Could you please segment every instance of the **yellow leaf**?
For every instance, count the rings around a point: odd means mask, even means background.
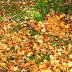
[[[15,71],[19,70],[18,69],[18,67],[11,66],[11,69]]]
[[[68,23],[66,26],[65,24],[65,28],[69,28],[69,27]]]
[[[72,67],[72,62],[70,62],[72,61],[68,62],[68,66],[71,67]]]
[[[72,68],[68,71],[72,72]]]
[[[23,2],[24,5],[27,3]]]
[[[2,66],[5,66],[7,64],[0,62],[1,67]]]
[[[66,14],[62,14],[62,16],[61,14],[59,19],[63,18],[63,16],[64,18]]]
[[[50,69],[45,69],[47,70],[43,70],[40,72],[54,72]]]

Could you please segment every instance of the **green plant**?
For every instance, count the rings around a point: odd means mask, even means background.
[[[38,12],[38,14],[34,13],[31,13],[31,17],[32,16],[34,20],[38,21],[42,20],[42,19],[50,10],[50,8],[54,9],[55,11],[59,13],[63,12],[67,14],[72,14],[72,7],[71,3],[70,5],[68,1],[64,0],[36,0],[36,3],[31,7],[32,9],[32,11]],[[60,2],[62,4],[60,5],[59,5]],[[57,3],[58,3],[58,4],[57,4]]]
[[[7,16],[11,16],[13,20],[20,21],[26,20],[25,19],[26,16],[30,17],[31,15],[32,19],[36,20],[34,21],[38,21],[42,20],[43,17],[49,12],[51,8],[55,10],[55,11],[59,13],[63,12],[67,14],[72,14],[72,6],[71,2],[68,1],[70,0],[66,1],[68,0],[35,0],[35,3],[32,5],[28,7],[27,3],[25,6],[23,3],[17,4],[17,2],[16,4],[17,0],[10,0],[9,4],[8,2],[7,4],[5,0],[1,0],[0,6],[0,10],[3,11],[4,11],[4,12]],[[30,10],[30,13],[25,12],[28,10]],[[2,16],[0,16],[0,21],[2,18]],[[13,2],[15,3],[12,3]]]

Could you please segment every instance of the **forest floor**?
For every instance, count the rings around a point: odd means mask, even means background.
[[[42,21],[37,22],[33,20],[26,18],[28,19],[22,22],[20,21],[16,22],[15,20],[9,21],[7,18],[7,21],[4,17],[4,19],[0,21],[0,72],[31,72],[72,72],[72,15],[68,15],[64,14],[65,13],[59,14],[57,13],[52,10],[42,19]]]

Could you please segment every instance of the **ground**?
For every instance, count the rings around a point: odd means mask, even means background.
[[[53,10],[51,9],[49,13],[47,14],[46,15],[41,21],[37,22],[32,19],[30,19],[27,17],[26,16],[26,20],[22,21],[18,21],[18,22],[14,20],[11,21],[5,18],[3,18],[0,22],[0,72],[31,72],[72,72],[72,15],[67,15],[63,13],[59,14]],[[7,18],[9,18],[8,16]]]

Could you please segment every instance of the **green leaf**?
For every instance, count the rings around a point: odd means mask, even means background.
[[[19,23],[19,25],[17,25],[17,27],[19,30],[23,28],[22,27]]]
[[[36,7],[40,9],[45,6],[45,4],[43,0],[38,0],[36,4]]]
[[[39,56],[41,56],[41,53],[38,53]]]
[[[42,14],[34,11],[29,12],[31,13],[32,18],[36,21],[40,21],[42,18]]]
[[[37,34],[41,35],[42,33],[40,31],[36,30],[36,35],[39,35]]]
[[[45,59],[45,56],[43,55],[41,55],[42,60]]]
[[[19,18],[18,14],[13,15],[15,14],[13,14],[12,18],[13,16],[13,19],[18,19]]]
[[[70,55],[72,54],[72,51],[71,51],[67,54]]]
[[[14,60],[14,57],[10,56],[11,57],[6,57],[6,59],[7,61],[12,60]]]
[[[47,60],[50,60],[50,57],[49,56],[45,56],[46,61]]]
[[[62,38],[58,38],[59,41],[62,42],[63,42],[63,39]]]
[[[10,49],[10,51],[15,50],[15,46],[12,46]]]
[[[33,17],[33,18],[35,21],[39,21],[42,20],[42,14],[40,12],[39,14],[35,14]]]
[[[38,64],[39,63],[38,60],[35,60],[35,63]]]
[[[52,46],[56,46],[58,44],[56,42],[52,42],[51,45]]]
[[[11,59],[8,57],[6,57],[6,60],[9,61]]]
[[[6,1],[4,0],[0,0],[1,1]]]
[[[1,5],[3,6],[3,8],[6,12],[9,11],[9,6],[5,4]]]
[[[17,5],[15,4],[13,4],[9,7],[12,7],[10,8],[14,10],[13,11],[15,10],[16,12]]]
[[[51,1],[51,6],[55,11],[57,7],[57,6],[55,2],[56,1]]]
[[[0,41],[2,38],[2,36],[0,36]]]
[[[0,15],[0,20],[2,20],[2,15]]]
[[[24,12],[21,10],[19,10],[17,11],[18,15],[22,15]]]
[[[30,60],[34,60],[36,58],[34,56],[30,56],[28,57]]]

